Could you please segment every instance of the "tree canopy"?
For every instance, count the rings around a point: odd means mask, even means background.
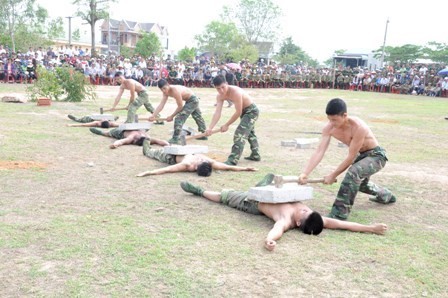
[[[292,39],[293,38],[289,37],[284,40],[278,53],[274,58],[283,64],[304,64],[312,66],[317,66],[318,62],[314,60],[304,51],[298,46],[294,44]]]
[[[240,40],[238,30],[234,23],[225,23],[217,21],[213,21],[207,25],[203,33],[195,36],[195,40],[197,41],[199,49],[204,52],[209,52],[219,60],[224,60],[230,49],[237,44],[236,40]]]
[[[2,42],[11,45],[11,49],[14,53],[18,49],[25,49],[31,46],[39,45],[44,46],[50,43],[50,40],[59,34],[63,30],[59,19],[51,20],[49,19],[47,10],[39,5],[35,5],[35,0],[0,0],[0,32],[6,32],[0,34]]]
[[[161,50],[162,46],[160,41],[158,37],[154,32],[149,32],[151,33],[143,33],[141,37],[137,42],[135,47],[135,51],[134,52],[142,56],[143,57],[149,57],[154,53],[158,54]]]
[[[91,29],[91,39],[92,55],[97,55],[95,44],[95,26],[96,22],[103,19],[107,19],[109,16],[109,0],[76,0],[72,3],[78,6],[77,10],[75,15],[79,17],[90,25]],[[110,0],[111,2],[115,2],[117,0]]]
[[[278,34],[280,28],[279,23],[280,25],[279,19],[282,13],[280,7],[272,2],[271,0],[242,0],[234,7],[224,6],[223,11],[222,18],[228,22],[234,22],[242,35],[244,36],[249,43],[253,43],[261,41],[273,41]]]

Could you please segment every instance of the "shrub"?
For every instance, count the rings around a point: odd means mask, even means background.
[[[38,76],[38,80],[35,80],[34,84],[28,86],[26,89],[28,96],[32,101],[36,101],[40,97],[45,97],[49,98],[53,100],[59,100],[60,97],[64,92],[56,76],[52,72],[48,71],[42,66],[38,66],[37,72]]]
[[[87,82],[86,81],[84,75],[73,68],[68,66],[57,67],[54,71],[49,71],[40,65],[37,72],[38,78],[33,85],[27,87],[27,92],[30,99],[34,101],[41,97],[47,97],[53,100],[61,100],[73,102],[79,102],[85,99],[95,99],[96,95],[94,91],[94,86]]]

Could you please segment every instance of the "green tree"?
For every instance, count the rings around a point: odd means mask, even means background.
[[[422,50],[422,51],[425,55],[426,58],[430,59],[435,62],[439,62],[441,63],[448,64],[448,45],[443,43],[440,43],[433,41],[427,44]]]
[[[57,38],[65,36],[65,32],[63,26],[62,17],[58,17],[58,18],[50,20],[47,25],[47,38],[51,40]]]
[[[243,59],[248,59],[251,63],[255,63],[258,60],[259,56],[259,52],[257,48],[253,45],[247,42],[242,42],[236,46],[231,49],[227,55],[227,60],[235,62],[241,61]]]
[[[158,53],[160,52],[162,47],[159,39],[157,35],[153,32],[149,33],[144,32],[136,44],[135,48],[134,53],[141,55],[143,57],[149,57],[154,53]]]
[[[406,45],[394,47],[390,46],[386,46],[384,52],[384,62],[388,62],[388,64],[405,63],[410,63],[414,62],[418,59],[423,57],[423,47],[416,45],[406,44]],[[375,58],[379,59],[382,55],[382,48],[373,51]]]
[[[276,60],[283,64],[306,64],[312,66],[317,66],[318,62],[310,57],[309,55],[298,46],[294,44],[292,38],[288,37],[283,41],[280,49],[278,53],[275,57]]]
[[[197,50],[193,47],[191,48],[185,47],[179,51],[177,56],[179,61],[185,61],[192,62],[194,59],[196,55]]]
[[[42,35],[45,21],[48,16],[47,10],[39,5],[35,6],[35,0],[0,0],[0,29],[7,32],[12,51],[16,52],[16,40],[17,32],[23,33],[26,32],[33,32]]]
[[[75,14],[90,25],[91,29],[91,47],[92,57],[97,55],[95,44],[95,26],[96,22],[103,19],[107,19],[109,16],[108,9],[109,11],[109,0],[76,0],[72,3],[78,6],[77,10]],[[115,2],[117,0],[110,0],[111,2]]]
[[[132,57],[134,54],[134,49],[123,45],[121,46],[120,47],[120,55],[124,57]]]
[[[81,37],[80,33],[80,29],[78,27],[77,29],[73,31],[72,35],[72,39],[75,41],[79,41]]]
[[[235,22],[237,27],[239,30],[249,43],[254,43],[260,41],[273,41],[278,34],[280,29],[280,17],[282,13],[281,8],[270,0],[242,0],[235,6],[237,7],[224,6],[223,11],[224,11],[221,17],[227,22]]]
[[[223,60],[230,50],[232,45],[237,44],[234,42],[242,39],[234,23],[224,23],[217,21],[213,21],[207,25],[203,33],[195,36],[195,40],[197,41],[199,50],[203,52],[211,52],[213,56],[219,60]]]

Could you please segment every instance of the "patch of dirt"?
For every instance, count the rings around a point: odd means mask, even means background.
[[[398,120],[388,119],[383,119],[373,118],[375,119],[370,119],[370,123],[371,122],[383,123],[396,124],[400,122]]]
[[[37,162],[31,161],[1,161],[0,159],[0,169],[8,169],[6,170],[13,169],[38,169],[43,170],[41,169],[46,169],[48,165],[44,163]]]

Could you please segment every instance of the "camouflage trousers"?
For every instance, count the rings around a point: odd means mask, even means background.
[[[182,110],[177,114],[175,118],[174,125],[173,140],[179,140],[180,135],[182,131],[182,127],[185,123],[188,117],[191,115],[196,123],[200,132],[205,132],[206,128],[206,125],[199,108],[199,100],[194,94],[185,103]]]
[[[221,195],[220,202],[225,205],[250,214],[259,215],[263,214],[258,210],[258,202],[248,199],[248,192],[237,191],[231,190],[222,190]]]
[[[118,140],[119,140],[124,138],[124,134],[125,130],[121,129],[117,127],[118,128],[114,128],[110,130],[109,130],[108,134],[112,137]]]
[[[387,188],[382,187],[370,182],[370,176],[371,176],[381,170],[385,165],[387,161],[386,153],[384,149],[378,146],[373,149],[360,153],[348,170],[341,184],[329,216],[334,218],[343,219],[343,220],[347,219],[353,205],[356,196],[359,191],[367,194],[376,196],[380,200],[386,202],[390,201],[392,194]]]
[[[138,93],[138,95],[136,99],[132,102],[128,109],[127,118],[125,122],[127,123],[131,123],[135,122],[135,116],[138,109],[143,105],[145,106],[146,110],[150,112],[151,113],[153,113],[154,109],[148,99],[148,92],[147,94],[146,90],[143,90]]]
[[[236,165],[241,156],[244,149],[245,143],[246,138],[250,145],[251,152],[251,156],[259,156],[259,146],[257,138],[255,134],[254,126],[255,122],[258,118],[259,114],[259,110],[255,104],[252,104],[244,109],[243,109],[240,123],[236,129],[234,135],[234,143],[231,150],[231,153],[228,157],[227,161],[231,163]]]
[[[143,154],[149,158],[154,159],[163,163],[167,164],[172,165],[176,164],[176,156],[174,155],[164,153],[164,149],[163,148],[159,149],[152,149],[149,147],[143,146]]]
[[[94,119],[93,119],[89,116],[84,116],[79,118],[75,117],[73,120],[80,123],[89,123],[95,121]]]

